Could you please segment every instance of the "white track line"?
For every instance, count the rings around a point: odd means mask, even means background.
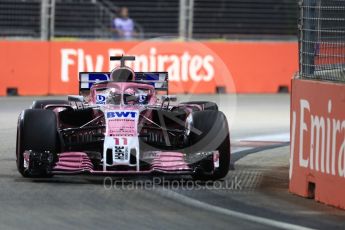
[[[156,192],[160,195],[186,204],[192,206],[206,210],[229,216],[238,218],[260,224],[281,229],[294,230],[311,230],[313,229],[297,225],[279,221],[266,218],[243,213],[232,210],[227,209],[213,205],[191,198],[178,193],[168,189],[162,188],[157,188]]]
[[[240,141],[274,141],[289,142],[290,140],[290,133],[288,132],[284,133],[281,133],[265,135],[249,136],[245,137],[240,139]]]
[[[234,145],[237,143],[239,143],[242,141],[261,141],[284,142],[289,142],[290,140],[290,133],[286,132],[288,133],[283,133],[264,135],[248,136],[241,138],[231,140],[231,144]],[[247,150],[254,149],[254,147],[234,147],[232,150],[231,154]]]

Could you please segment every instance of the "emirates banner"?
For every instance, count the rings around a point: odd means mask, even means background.
[[[344,197],[345,191],[345,108],[345,85],[333,83],[317,81],[294,79],[292,83],[291,112],[291,146],[290,169],[290,191],[299,195],[307,197],[314,196],[316,200],[339,207],[345,208],[345,201]]]

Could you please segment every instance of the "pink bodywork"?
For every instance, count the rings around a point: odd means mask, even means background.
[[[154,172],[158,172],[176,174],[187,174],[191,173],[191,169],[188,165],[184,159],[183,153],[175,152],[161,152],[156,155],[151,166],[150,170],[140,171],[133,170],[119,171],[98,171],[94,170],[93,166],[89,158],[86,153],[80,152],[67,152],[59,154],[59,160],[56,165],[53,169],[53,174],[74,174],[79,173],[102,174],[149,174]]]
[[[77,170],[83,169],[84,170],[93,170],[93,165],[90,160],[86,153],[80,152],[66,152],[59,155],[59,160],[54,168],[54,170],[72,171]]]
[[[135,168],[124,171],[115,170],[95,170],[93,165],[87,154],[83,152],[64,152],[59,155],[59,159],[54,168],[53,169],[53,174],[74,174],[79,173],[102,174],[149,174],[154,172],[158,172],[176,174],[191,174],[191,169],[185,161],[183,153],[175,152],[160,152],[155,155],[149,170],[141,171],[136,170]],[[108,82],[93,85],[90,90],[89,101],[90,104],[96,104],[96,90],[106,88],[115,88],[120,90],[122,94],[129,88],[137,88],[150,90],[148,105],[153,105],[157,103],[157,98],[155,92],[155,88],[151,85],[132,82]],[[102,106],[105,111],[118,110],[127,110],[140,111],[140,105],[123,105],[123,100],[121,105],[106,104]],[[109,120],[108,129],[115,131],[126,126],[138,124],[124,121],[122,123],[120,118],[115,121]],[[137,127],[131,127],[135,132]]]
[[[65,152],[58,154],[59,160],[53,168],[53,174],[75,174],[84,173],[104,175],[138,174],[150,174],[155,172],[167,174],[192,174],[192,169],[185,160],[185,154],[178,152],[163,152],[163,151],[155,154],[153,158],[149,169],[140,171],[134,167],[119,171],[120,170],[104,169],[106,168],[96,170],[87,154],[83,152]],[[133,88],[146,89],[150,91],[148,105],[156,105],[158,100],[154,86],[147,84],[132,82],[105,82],[96,84],[91,87],[89,96],[85,97],[88,103],[96,105],[97,89],[114,88],[120,91],[122,96],[128,88]],[[107,128],[108,132],[116,132],[124,127],[127,126],[131,133],[126,133],[120,136],[137,136],[137,123],[119,119],[113,120],[109,119]],[[125,105],[122,97],[121,104],[117,105],[111,104],[104,104],[102,107],[104,112],[111,111],[140,111],[143,105],[138,104],[132,105]],[[183,107],[187,112],[192,112],[195,107],[202,110],[201,106],[197,104],[182,105],[178,105],[175,107]],[[57,109],[61,109],[61,105],[57,105]],[[114,141],[116,141],[116,135],[111,135],[114,136]],[[108,136],[110,133],[106,133]]]

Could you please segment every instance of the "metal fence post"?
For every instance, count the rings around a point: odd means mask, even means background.
[[[50,27],[49,39],[50,41],[53,37],[54,39],[55,33],[55,8],[56,2],[55,0],[51,0],[50,5],[50,15],[49,19]]]
[[[300,57],[302,62],[302,74],[309,76],[313,75],[315,70],[315,57],[317,45],[316,40],[317,33],[316,32],[316,9],[317,3],[316,5],[316,0],[303,0],[302,3],[302,14],[304,14],[305,18],[310,20],[302,19],[302,23],[303,29],[301,36],[302,42],[302,52]]]
[[[188,24],[188,40],[192,39],[193,35],[193,26],[194,10],[194,0],[189,0],[188,13],[189,11]]]
[[[193,27],[194,7],[194,0],[180,0],[179,11],[179,37],[184,40],[193,38],[192,37],[193,31]]]
[[[179,37],[184,40],[186,37],[186,7],[185,3],[189,0],[180,0],[179,9]]]
[[[49,27],[48,18],[49,18],[48,14],[49,0],[41,0],[41,10],[40,19],[41,23],[40,28],[40,34],[41,40],[47,40],[49,36]]]

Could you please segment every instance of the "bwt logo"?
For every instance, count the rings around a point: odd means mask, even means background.
[[[135,118],[137,113],[135,112],[107,112],[107,118],[112,118],[116,117],[121,118]]]

